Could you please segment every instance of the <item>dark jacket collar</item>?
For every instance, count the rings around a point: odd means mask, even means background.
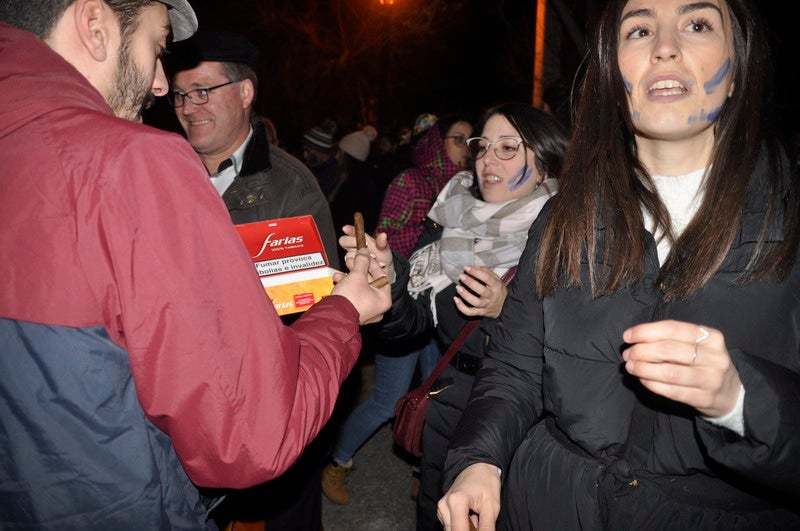
[[[271,169],[270,156],[270,147],[265,126],[257,116],[253,115],[251,118],[251,124],[253,128],[253,135],[245,151],[240,177],[245,177]]]

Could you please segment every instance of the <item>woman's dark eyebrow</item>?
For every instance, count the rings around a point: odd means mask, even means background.
[[[654,18],[655,14],[653,10],[648,8],[643,8],[626,12],[621,18],[620,22],[624,22],[626,19],[637,17]]]
[[[704,9],[714,9],[721,15],[723,14],[718,6],[710,2],[696,2],[693,3],[682,5],[677,9],[677,13],[681,15]],[[653,10],[648,8],[639,9],[633,10],[624,14],[619,22],[623,22],[629,18],[638,17],[654,18],[655,14]]]
[[[721,16],[722,14],[720,7],[711,2],[697,2],[694,3],[683,5],[678,8],[678,14],[684,14],[692,12],[703,9],[713,9],[717,11]]]

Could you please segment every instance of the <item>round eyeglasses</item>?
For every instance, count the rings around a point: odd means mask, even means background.
[[[444,139],[452,139],[454,143],[458,146],[463,146],[466,144],[467,138],[463,135],[458,134],[460,135],[449,135],[444,137]]]
[[[230,81],[210,87],[194,89],[184,93],[177,91],[167,93],[167,98],[171,105],[176,108],[182,107],[187,99],[195,105],[202,105],[208,102],[209,98],[209,93],[213,90],[232,84],[241,82],[243,80],[236,80],[234,81]]]
[[[487,152],[489,148],[493,148],[493,152],[496,157],[501,160],[509,160],[515,157],[521,147],[525,144],[521,137],[503,136],[492,142],[483,137],[473,137],[466,140],[468,156],[474,160],[482,158]]]

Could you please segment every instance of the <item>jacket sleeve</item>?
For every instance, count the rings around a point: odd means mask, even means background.
[[[138,397],[147,418],[170,436],[177,453],[193,482],[201,486],[242,488],[277,477],[296,460],[308,442],[319,432],[333,410],[339,386],[353,366],[360,349],[359,319],[355,308],[344,297],[330,296],[306,312],[290,329],[282,324],[260,284],[250,258],[196,156],[184,140],[176,136],[139,135],[114,159],[118,167],[101,169],[101,173],[117,176],[94,193],[97,204],[85,230],[101,231],[84,242],[87,260],[106,255],[106,262],[95,266],[107,280],[93,295],[104,305],[106,326],[112,339],[127,349]]]
[[[408,260],[397,252],[393,252],[396,279],[392,286],[392,307],[385,317],[381,331],[384,339],[393,340],[403,340],[410,339],[434,329],[433,315],[430,306],[430,290],[422,293],[415,300],[408,292],[408,285],[410,268]]]
[[[697,422],[698,430],[710,457],[723,465],[768,487],[777,493],[773,497],[786,496],[794,507],[800,500],[800,406],[800,373],[758,356],[750,355],[734,349],[730,353],[745,388],[744,414],[745,428],[744,437],[740,437],[727,429],[715,426],[699,418]]]
[[[502,311],[494,326],[483,364],[477,375],[468,404],[450,442],[450,449],[445,460],[443,491],[447,490],[460,472],[468,466],[477,462],[489,463],[505,469],[526,433],[537,420],[542,410],[543,307],[533,288],[535,280],[535,251],[538,241],[537,234],[531,233],[521,258],[517,275],[509,285],[509,292]]]

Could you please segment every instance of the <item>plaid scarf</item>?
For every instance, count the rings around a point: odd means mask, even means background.
[[[444,228],[441,239],[417,250],[410,258],[410,276],[407,290],[415,298],[427,289],[432,289],[430,298],[434,321],[438,323],[435,301],[436,295],[452,283],[457,283],[465,265],[486,266],[501,275],[518,263],[526,243],[528,230],[549,198],[557,193],[557,179],[549,179],[540,184],[532,194],[514,200],[497,203],[488,203],[474,197],[469,189],[473,181],[473,174],[465,171],[456,174],[441,192],[428,216]]]

